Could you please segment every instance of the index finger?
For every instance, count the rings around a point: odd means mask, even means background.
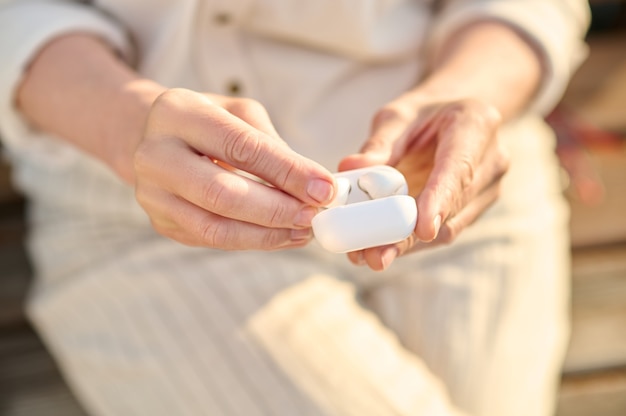
[[[334,179],[329,171],[317,163],[297,153],[270,135],[254,128],[225,109],[214,104],[208,97],[186,90],[171,90],[161,95],[156,106],[155,122],[161,124],[161,131],[180,137],[190,146],[200,153],[225,162],[236,168],[260,178],[304,202],[314,205],[324,205],[334,198]]]
[[[498,115],[488,112],[479,116],[473,114],[465,115],[456,113],[454,122],[442,123],[435,121],[434,125],[439,125],[432,169],[422,191],[418,194],[417,203],[421,218],[417,225],[416,230],[417,235],[421,241],[430,241],[436,238],[440,227],[448,218],[457,214],[474,194],[479,191],[475,185],[477,181],[476,175],[480,173],[481,164],[489,146],[497,142],[496,124]]]

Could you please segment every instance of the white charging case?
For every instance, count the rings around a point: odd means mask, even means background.
[[[313,232],[316,239],[323,248],[331,252],[342,253],[378,246],[396,243],[405,239],[411,234],[415,227],[417,219],[417,209],[414,197],[407,196],[408,188],[402,174],[391,166],[381,165],[337,173],[335,177],[339,188],[338,194],[332,203],[313,218],[312,223]],[[371,189],[364,189],[363,182]],[[374,200],[371,195],[377,195]]]

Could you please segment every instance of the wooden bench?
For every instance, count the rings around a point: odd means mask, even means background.
[[[25,318],[23,304],[31,278],[31,269],[23,244],[26,230],[24,220],[25,202],[9,185],[9,170],[6,164],[0,162],[0,415],[8,416],[86,416],[62,378],[54,362],[39,338],[32,329]]]

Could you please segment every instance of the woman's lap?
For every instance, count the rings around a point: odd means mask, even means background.
[[[35,231],[32,246],[41,260],[41,278],[30,299],[29,315],[80,398],[95,415],[224,414],[372,415],[445,414],[448,399],[472,415],[549,414],[567,333],[567,263],[566,216],[558,195],[533,194],[532,175],[544,175],[530,162],[513,172],[508,186],[537,201],[523,206],[512,193],[451,245],[401,258],[383,275],[349,265],[342,256],[323,253],[314,246],[303,250],[269,253],[247,252],[219,252],[185,247],[157,236],[146,226],[61,215],[48,226]]]

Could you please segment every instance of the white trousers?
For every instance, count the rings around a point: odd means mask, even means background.
[[[305,249],[280,252],[227,252],[185,247],[156,235],[135,208],[131,192],[90,161],[79,159],[64,171],[42,176],[41,189],[33,188],[31,251],[38,277],[28,305],[30,318],[58,362],[65,377],[89,413],[98,416],[220,415],[231,416],[281,415],[376,416],[399,415],[550,416],[568,334],[568,268],[567,211],[561,197],[551,135],[540,122],[529,120],[511,127],[503,136],[512,151],[513,167],[505,179],[502,199],[450,246],[432,249],[398,259],[386,273],[375,273],[349,264],[342,255],[326,254],[314,244]],[[36,174],[33,167],[21,177]]]

